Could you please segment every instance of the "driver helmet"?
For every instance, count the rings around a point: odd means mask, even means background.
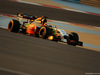
[[[35,20],[36,21],[40,23],[41,23],[42,18],[41,17],[40,17]]]
[[[33,21],[31,18],[30,22],[32,23]]]

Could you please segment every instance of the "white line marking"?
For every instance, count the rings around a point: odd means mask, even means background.
[[[100,27],[93,26],[96,28],[100,29]]]
[[[83,13],[87,13],[87,12],[79,10],[70,9],[66,8],[63,9],[67,10],[77,12]]]
[[[40,4],[36,3],[26,2],[28,1],[17,0],[18,2],[30,4],[35,5],[43,6]]]

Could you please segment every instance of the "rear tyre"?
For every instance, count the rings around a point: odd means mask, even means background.
[[[12,32],[16,32],[17,33],[18,32],[20,28],[20,24],[19,21],[15,20],[10,20],[9,24],[8,25],[8,31]]]
[[[49,35],[51,35],[51,29],[48,27],[41,27],[41,29],[39,31],[39,36],[40,38],[44,38],[44,39],[48,38]]]

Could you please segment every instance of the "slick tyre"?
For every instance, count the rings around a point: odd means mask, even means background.
[[[19,21],[15,20],[10,20],[9,24],[8,25],[8,31],[12,32],[16,32],[17,33],[18,32],[20,28],[20,24]]]
[[[70,40],[73,40],[77,42],[79,41],[79,37],[77,33],[73,32],[72,32],[69,34]]]
[[[51,29],[48,27],[41,27],[41,29],[39,31],[39,36],[40,38],[44,38],[44,39],[48,38],[48,37],[51,33]]]

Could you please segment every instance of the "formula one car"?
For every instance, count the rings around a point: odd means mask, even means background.
[[[53,25],[49,25],[45,22],[47,22],[47,18],[46,20],[47,17],[44,16],[40,17],[37,18],[36,16],[28,15],[20,13],[17,14],[18,19],[17,20],[15,19],[11,20],[8,25],[8,30],[11,32],[17,32],[15,33],[20,32],[21,32],[21,33],[29,35],[33,35],[37,37],[44,38],[42,39],[47,39],[55,41],[59,41],[64,42],[68,44],[76,46],[77,45],[78,45],[82,46],[82,42],[79,42],[79,37],[77,33],[73,32],[71,34],[67,34],[64,30],[60,29],[57,28],[52,26]],[[22,23],[23,18],[24,19],[26,19],[27,21],[24,20]]]

